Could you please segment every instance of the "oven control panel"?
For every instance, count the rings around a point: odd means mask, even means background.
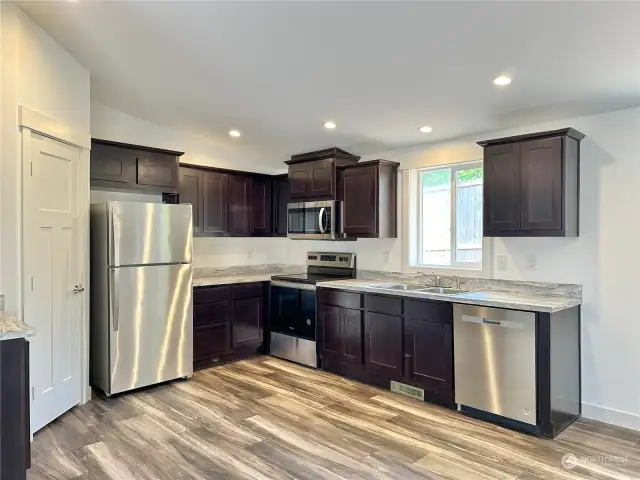
[[[308,252],[307,257],[307,265],[312,266],[336,267],[347,268],[354,268],[355,264],[355,253],[323,252]]]

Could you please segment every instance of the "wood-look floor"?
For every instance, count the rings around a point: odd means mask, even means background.
[[[259,357],[199,372],[193,378],[110,399],[97,399],[74,409],[38,433],[33,441],[33,464],[28,479],[200,479],[337,479],[341,478],[410,479],[574,479],[579,478],[640,479],[640,433],[582,419],[552,441],[521,434],[465,417],[461,414],[332,375],[268,357]],[[570,453],[579,461],[572,469],[564,468],[560,459]]]

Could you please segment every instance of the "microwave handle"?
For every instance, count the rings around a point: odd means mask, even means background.
[[[320,209],[318,216],[318,221],[320,232],[320,233],[324,234],[325,233],[324,216],[325,209],[324,207]]]

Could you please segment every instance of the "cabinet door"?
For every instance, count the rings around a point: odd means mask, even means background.
[[[188,203],[192,205],[193,234],[198,234],[203,232],[203,205],[204,201],[203,182],[203,172],[198,170],[184,167],[180,167],[179,199],[180,203]]]
[[[136,156],[134,152],[126,149],[111,146],[92,143],[92,149],[90,155],[90,179],[93,180],[113,182],[115,187],[119,184],[135,184],[136,180]]]
[[[483,168],[484,184],[483,190],[484,194],[484,225],[483,232],[484,236],[499,236],[500,232],[520,230],[520,144],[508,144],[485,147]]]
[[[563,180],[562,141],[560,137],[551,138],[528,141],[521,144],[521,169],[520,173],[521,183],[521,229],[530,231],[537,230],[562,230],[562,184]]]
[[[308,195],[311,197],[329,197],[334,195],[334,173],[335,172],[334,161],[330,159],[326,159],[309,162],[309,180]]]
[[[362,325],[363,321],[362,316],[362,311],[343,308],[340,308],[342,347],[342,361],[350,363],[363,365],[363,330]]]
[[[282,177],[277,179],[274,181],[273,202],[273,234],[276,236],[287,236],[287,207],[290,200],[289,185],[289,181],[288,177]]]
[[[204,171],[203,176],[204,197],[203,204],[203,233],[213,235],[226,235],[229,230],[229,177],[227,174]]]
[[[267,235],[271,234],[272,228],[272,198],[271,179],[267,177],[255,177],[251,179],[250,223],[251,233],[255,235]]]
[[[291,198],[304,198],[309,196],[310,178],[310,169],[308,163],[304,163],[302,164],[297,164],[289,166],[289,172],[288,177],[290,188],[290,194]]]
[[[318,326],[318,334],[323,358],[340,361],[342,357],[343,346],[342,345],[341,320],[340,307],[320,305],[317,310]]]
[[[440,393],[453,393],[453,343],[452,326],[448,324],[412,318],[405,318],[405,343],[404,354],[406,362],[405,376],[425,389]]]
[[[378,194],[377,190],[378,184],[378,166],[367,166],[365,167],[355,167],[340,171],[341,198],[343,202],[343,233],[350,237],[363,236],[377,236]]]
[[[263,298],[249,298],[247,299],[233,300],[232,328],[233,348],[240,347],[239,346],[261,344],[263,341]]]
[[[194,327],[193,333],[194,337],[194,360],[198,360],[211,359],[217,356],[232,352],[231,351],[230,323],[226,322],[206,326]]]
[[[137,183],[141,185],[147,185],[168,188],[172,189],[178,187],[179,181],[179,169],[178,162],[175,156],[153,153],[138,152],[137,157]]]
[[[233,235],[242,236],[247,236],[250,232],[250,188],[251,180],[248,176],[240,175],[231,175],[229,185],[229,233]]]
[[[369,372],[383,374],[393,378],[399,379],[402,375],[403,357],[402,344],[403,340],[402,317],[376,313],[371,312],[367,312],[365,316],[365,332],[364,336],[365,344],[364,350],[365,366]]]

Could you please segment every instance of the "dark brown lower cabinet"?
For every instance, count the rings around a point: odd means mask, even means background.
[[[444,323],[412,318],[404,318],[404,326],[405,344],[404,349],[405,367],[405,377],[410,380],[413,384],[430,391],[435,395],[445,400],[453,401],[453,337],[452,326]]]
[[[374,373],[379,373],[398,377],[402,376],[403,359],[402,342],[402,317],[370,312],[365,313],[365,364],[368,371]]]
[[[363,294],[318,288],[318,347],[321,354],[321,365],[324,370],[385,388],[390,388],[391,381],[397,381],[424,390],[425,400],[454,408],[453,355],[453,339],[452,332],[453,312],[451,304],[442,302],[420,301],[384,295],[367,295],[363,302]],[[365,305],[360,309],[352,308],[359,305]]]
[[[194,371],[235,360],[246,358],[264,352],[263,343],[264,307],[266,295],[268,290],[266,285],[260,282],[207,287],[195,287],[194,292],[193,321],[194,325],[193,336]]]
[[[348,308],[327,305],[318,307],[317,312],[319,331],[319,336],[321,340],[323,358],[332,359],[339,362],[350,364],[362,365],[363,361],[362,328],[362,311]]]
[[[31,465],[30,435],[29,360],[29,342],[23,338],[0,341],[0,479],[24,480],[26,476],[26,471]]]
[[[263,321],[264,317],[263,310],[263,297],[257,298],[240,299],[233,302],[233,348],[245,345],[256,344],[261,344],[263,341]]]

